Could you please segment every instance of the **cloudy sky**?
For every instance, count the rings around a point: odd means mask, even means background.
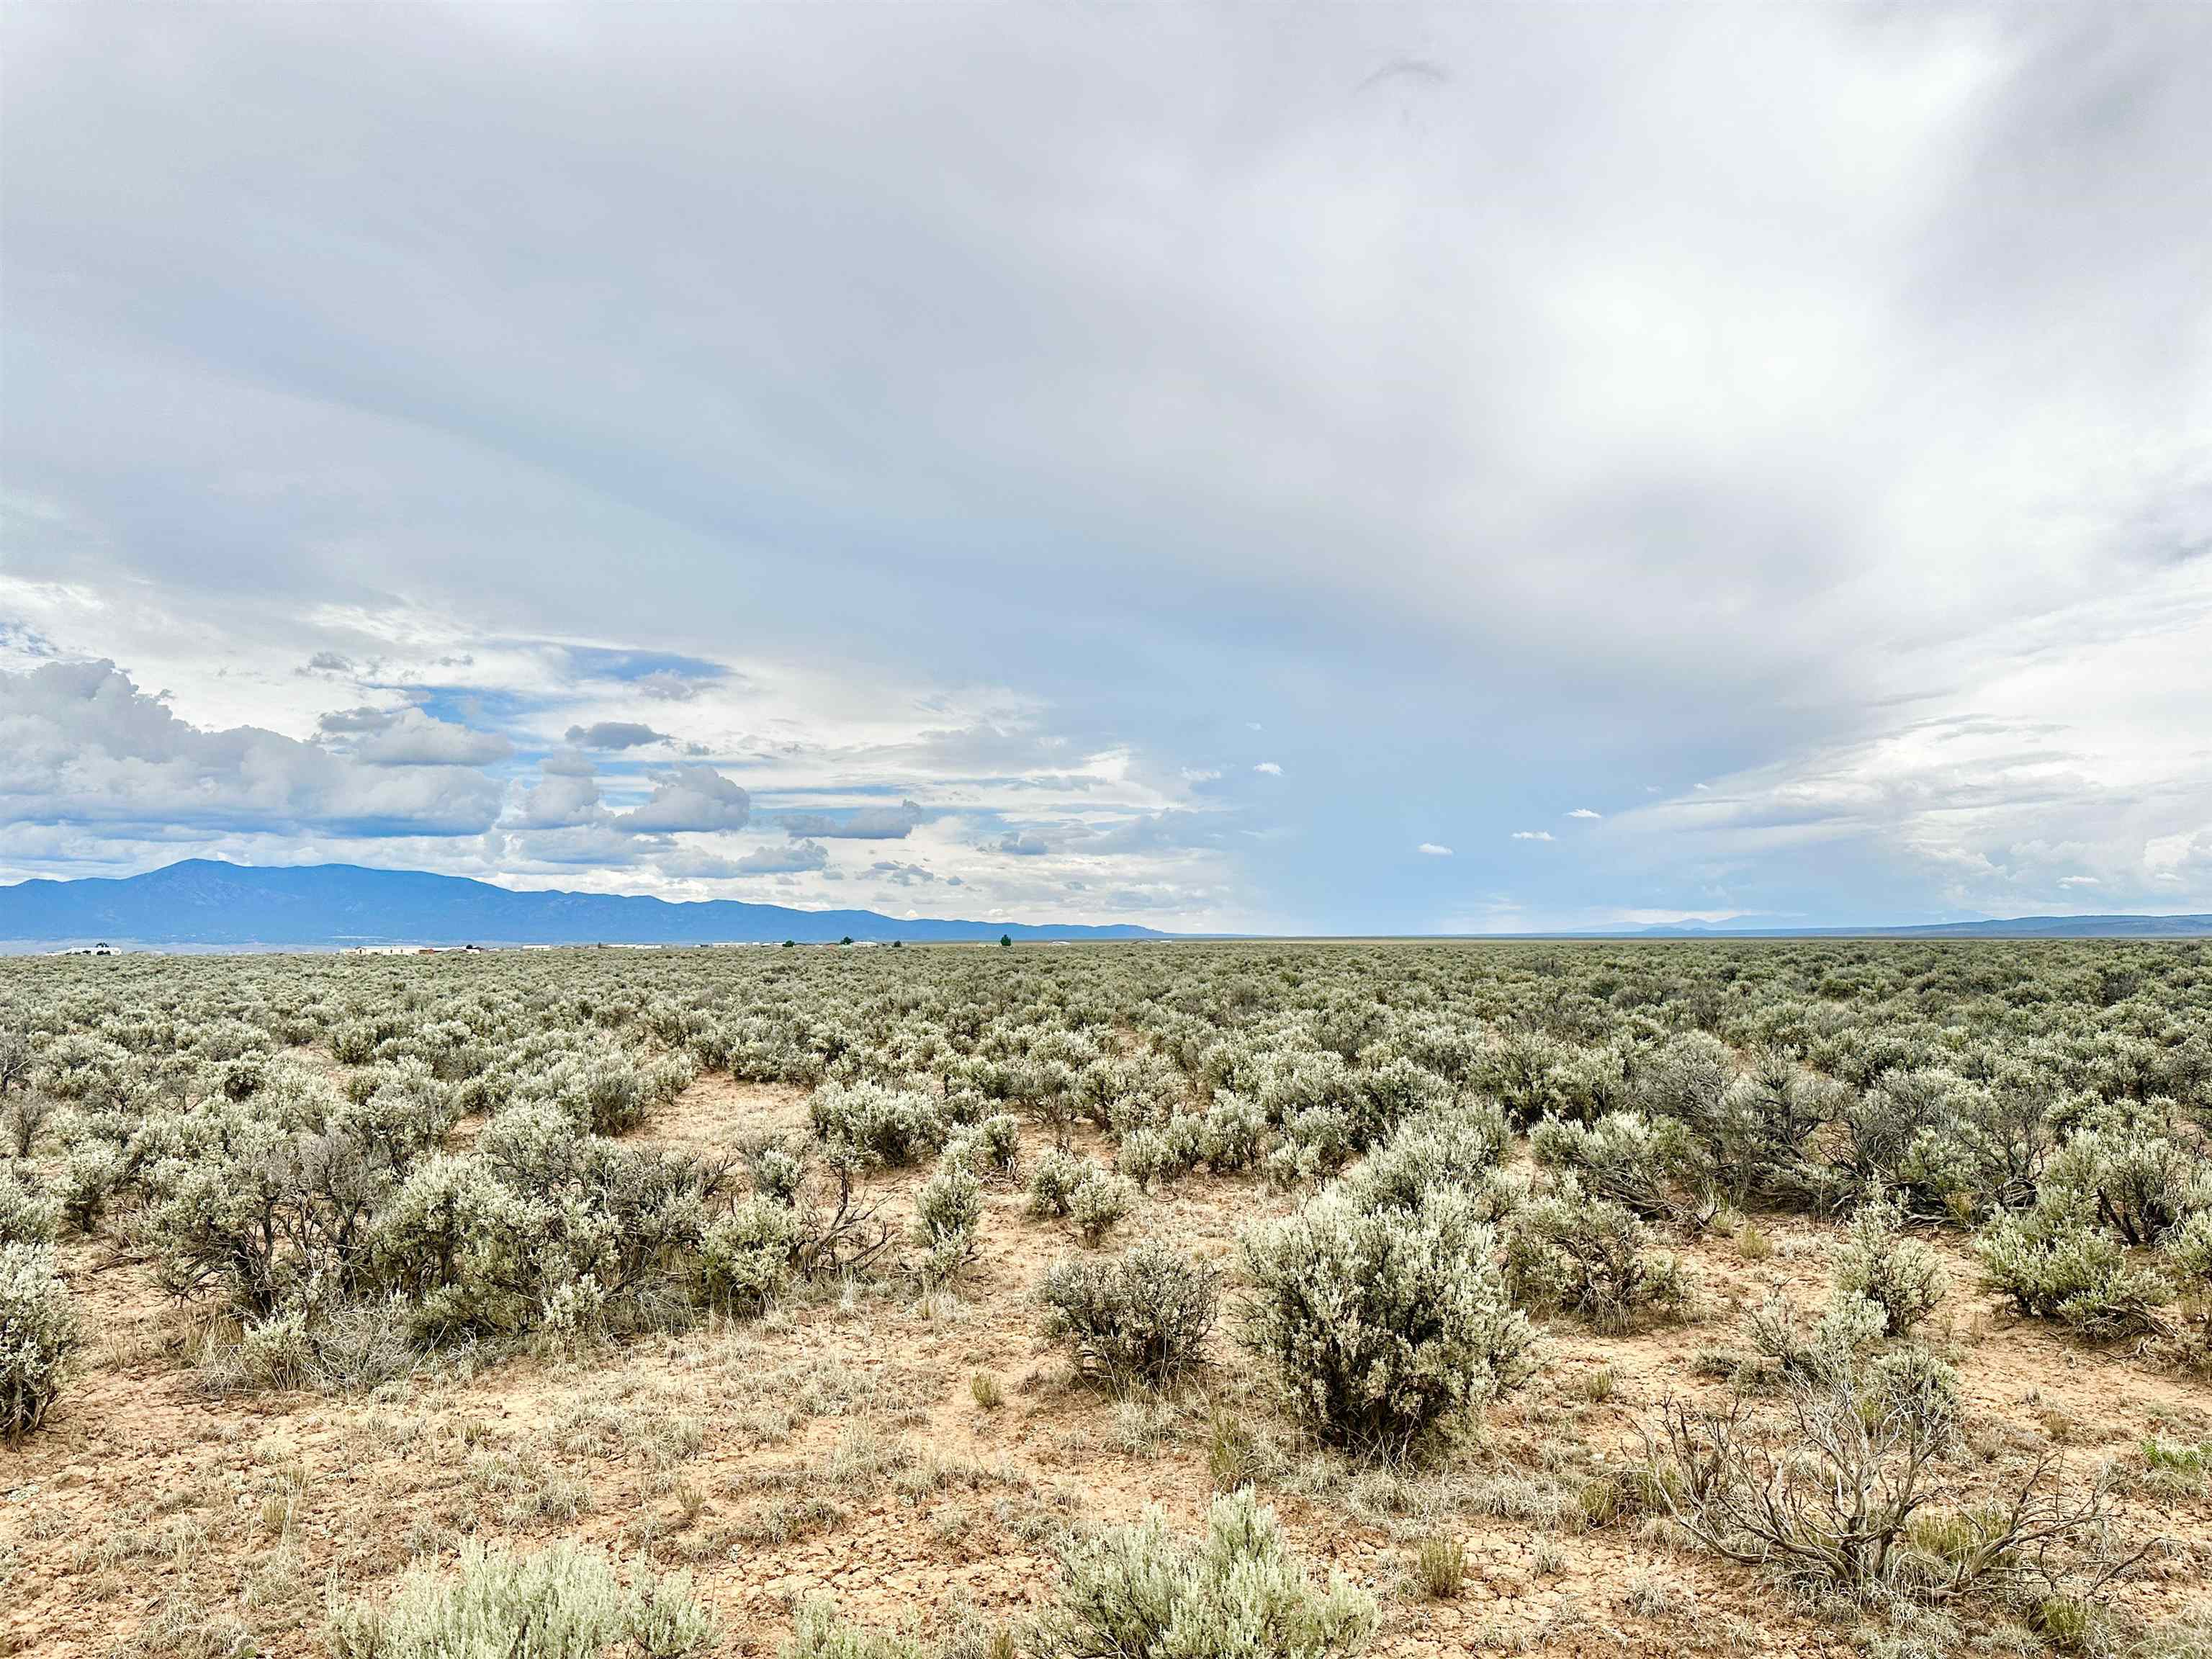
[[[506,883],[947,915],[1299,931],[1477,931],[1739,916],[1772,925],[2104,910],[2212,912],[2212,7],[1584,8],[42,6],[0,10],[0,876],[122,874],[191,855],[429,867]]]

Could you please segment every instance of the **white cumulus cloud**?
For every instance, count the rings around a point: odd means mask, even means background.
[[[374,758],[343,754],[250,726],[205,730],[181,720],[110,661],[51,662],[25,673],[0,672],[0,817],[12,825],[103,825],[108,832],[172,832],[176,827],[279,834],[313,830],[365,836],[471,835],[488,829],[498,813],[502,787],[462,757],[492,754],[472,733],[408,712],[362,732],[362,744],[389,740],[391,747]]]
[[[732,874],[793,873],[823,870],[828,861],[826,850],[817,842],[802,841],[792,843],[764,847],[732,861]]]
[[[616,822],[631,830],[672,832],[737,830],[750,821],[750,802],[747,790],[705,765],[688,765],[652,774],[655,785],[649,800],[633,811],[618,815]]]
[[[363,763],[381,766],[422,765],[482,766],[507,758],[514,750],[507,738],[432,717],[412,707],[387,711],[362,708],[324,714],[318,724],[325,741]]]

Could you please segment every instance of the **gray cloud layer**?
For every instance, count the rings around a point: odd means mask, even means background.
[[[2206,8],[2007,9],[112,9],[0,10],[9,76],[0,617],[70,659],[114,658],[177,703],[109,730],[10,689],[7,784],[20,823],[513,836],[470,857],[656,865],[671,880],[811,880],[843,872],[739,867],[768,840],[898,839],[1009,902],[1073,913],[1103,893],[1217,922],[1370,928],[1738,911],[1824,920],[2071,908],[2212,908],[2201,845],[2212,809],[2212,339]],[[719,784],[623,763],[663,730]],[[0,842],[18,871],[87,857],[82,840]],[[568,771],[552,750],[571,731],[609,770]]]
[[[666,742],[665,735],[644,724],[632,721],[599,721],[588,726],[570,726],[564,735],[567,742],[584,748],[605,750],[620,750]]]
[[[924,812],[916,802],[906,800],[895,806],[859,808],[841,814],[800,812],[786,814],[781,821],[785,830],[793,839],[807,838],[870,840],[905,839],[924,819]]]

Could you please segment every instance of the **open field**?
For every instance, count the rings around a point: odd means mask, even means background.
[[[1831,942],[1251,945],[22,960],[0,962],[0,1401],[19,1436],[0,1451],[0,1650],[33,1655],[459,1654],[1208,1655],[2212,1654],[2212,951],[2199,943]],[[458,1647],[455,1587],[505,1574],[505,1601]]]

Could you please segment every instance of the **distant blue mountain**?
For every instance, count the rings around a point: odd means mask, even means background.
[[[1652,927],[1608,937],[1686,939],[1781,939],[1801,938],[1901,939],[1962,938],[1989,939],[2026,938],[2045,939],[2123,938],[2179,939],[2212,937],[2212,915],[2150,915],[2115,914],[2108,915],[2028,917],[1901,926],[1781,928],[1686,925]]]
[[[469,878],[339,865],[258,868],[193,859],[122,879],[30,880],[0,889],[0,941],[58,944],[104,941],[146,945],[338,946],[373,944],[678,944],[854,939],[903,941],[1115,939],[1165,937],[1153,930],[1127,925],[1097,927],[896,919],[866,910],[808,910],[725,900],[673,902],[650,896],[511,890]]]
[[[1170,936],[1134,925],[1087,927],[975,921],[902,920],[865,910],[808,910],[726,900],[672,902],[649,896],[511,890],[468,878],[341,865],[254,867],[193,859],[129,878],[27,881],[0,889],[0,944],[52,945],[106,942],[152,945],[331,947],[374,944],[690,944],[854,939],[931,941],[1159,939]],[[1779,928],[1684,926],[1531,937],[1674,939],[1867,938],[2212,938],[2212,915],[2106,915],[2033,917],[1917,926]]]

